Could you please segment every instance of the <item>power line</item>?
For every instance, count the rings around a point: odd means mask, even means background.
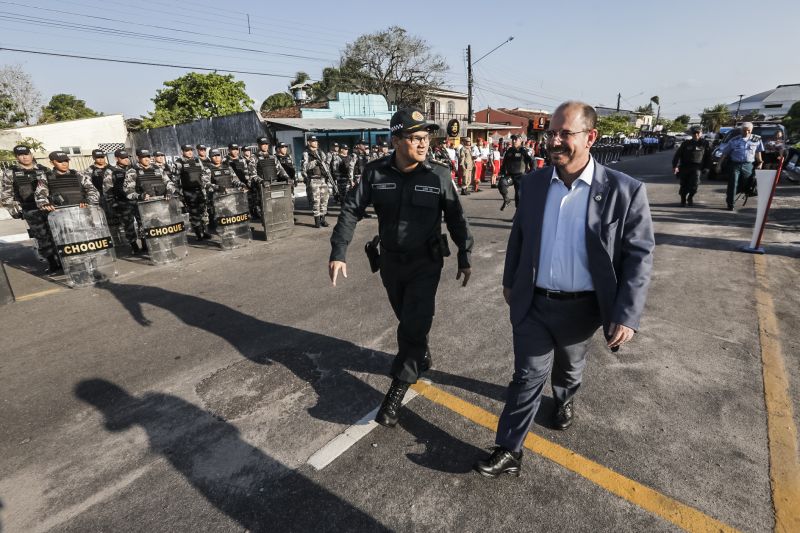
[[[4,47],[0,47],[0,51],[10,51],[15,52],[68,58],[99,61],[162,67],[219,72],[223,72],[285,78],[290,78],[293,75],[235,70],[220,68],[212,68],[159,63],[131,60],[94,57],[78,55],[39,51]]]
[[[4,15],[8,18],[25,23],[64,29],[71,29],[95,33],[116,35],[124,37],[159,41],[185,45],[201,46],[269,55],[328,62],[332,59],[277,52],[272,52],[256,49],[177,38],[110,28],[106,28],[67,22],[55,22],[37,17],[22,17],[6,12],[0,11],[0,15]]]

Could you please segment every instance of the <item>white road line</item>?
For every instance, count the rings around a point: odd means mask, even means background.
[[[0,236],[0,244],[7,244],[25,241],[30,239],[30,236],[26,233],[19,233],[19,234]]]
[[[372,430],[379,426],[374,420],[380,406],[378,406],[353,425],[347,428],[344,432],[333,439],[311,456],[307,461],[308,464],[318,471],[326,467],[361,439],[368,435]],[[419,395],[416,391],[409,389],[402,403],[404,405]]]

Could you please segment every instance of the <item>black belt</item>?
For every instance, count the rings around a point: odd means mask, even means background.
[[[595,295],[595,291],[586,291],[572,292],[548,290],[543,288],[535,287],[533,293],[545,296],[549,299],[562,300],[572,300],[584,298]]]
[[[407,252],[397,252],[388,250],[381,246],[380,253],[393,260],[403,263],[407,263],[423,257],[430,257],[429,251],[427,247],[420,248]]]

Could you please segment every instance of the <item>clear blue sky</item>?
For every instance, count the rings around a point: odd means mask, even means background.
[[[13,48],[281,74],[278,78],[237,74],[257,104],[272,93],[284,90],[291,76],[300,69],[317,79],[325,66],[335,64],[342,47],[359,36],[396,24],[423,38],[450,62],[449,85],[456,90],[466,91],[465,47],[471,43],[475,60],[512,35],[514,40],[475,65],[475,108],[513,106],[551,109],[562,99],[580,98],[594,105],[616,106],[616,93],[621,92],[624,109],[646,104],[651,96],[660,95],[663,116],[672,117],[682,113],[697,114],[704,107],[790,83],[800,83],[800,45],[797,40],[800,17],[800,1],[651,1],[493,2],[370,1],[336,2],[261,2],[196,0],[189,2],[142,0],[132,3],[116,0],[36,1],[25,0],[0,1],[0,46]],[[72,93],[100,112],[139,116],[152,109],[151,99],[163,82],[188,72],[180,69],[116,64],[0,51],[0,64],[22,64],[47,102],[54,93]],[[80,27],[89,24],[110,30],[162,36],[159,41],[137,35],[92,33]],[[190,40],[269,52],[263,53],[176,43],[168,39]],[[248,34],[246,13],[250,14],[252,34]]]

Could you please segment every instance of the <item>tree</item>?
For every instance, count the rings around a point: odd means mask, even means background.
[[[103,115],[87,107],[84,100],[77,99],[74,95],[61,93],[53,96],[47,106],[43,107],[38,123],[42,124],[100,116]]]
[[[16,127],[21,122],[24,120],[24,116],[19,112],[14,102],[10,96],[4,92],[0,92],[0,129],[4,129]]]
[[[233,75],[223,75],[215,73],[203,74],[193,72],[173,80],[164,82],[166,89],[159,89],[153,101],[156,108],[143,121],[143,128],[153,128],[187,122],[201,118],[227,115],[242,112],[252,108],[254,101],[246,94],[244,82],[234,80]]]
[[[10,65],[0,68],[0,92],[6,94],[12,103],[19,119],[18,124],[30,125],[34,123],[37,114],[42,104],[41,94],[36,89],[29,75],[24,71],[20,65]]]
[[[781,120],[787,131],[789,136],[800,134],[800,102],[795,102],[791,107],[786,116]]]
[[[705,108],[701,114],[701,122],[705,130],[710,132],[714,132],[718,131],[720,127],[731,122],[731,115],[727,105],[721,103],[709,108]]]
[[[599,136],[605,136],[603,135],[613,136],[619,133],[623,133],[628,134],[633,133],[636,129],[635,125],[631,124],[629,119],[626,115],[618,114],[614,114],[608,116],[598,117],[596,126]]]
[[[290,87],[296,85],[304,83],[310,79],[310,75],[302,71],[298,71],[295,75],[294,79],[289,84]]]
[[[443,76],[449,69],[448,64],[442,56],[433,53],[425,40],[408,34],[406,30],[395,25],[384,30],[360,36],[352,43],[348,43],[341,55],[339,69],[340,80],[349,80],[355,86],[366,92],[383,95],[390,102],[400,106],[411,105],[422,105],[428,90],[442,85],[444,80]]]
[[[26,137],[16,143],[16,144],[26,146],[32,151],[35,152],[43,149],[44,147],[43,143],[31,137]],[[6,161],[7,160],[14,160],[15,156],[12,150],[0,150],[0,160]]]
[[[691,120],[690,115],[682,114],[675,118],[673,123],[676,128],[680,124],[684,125],[679,129],[682,131],[687,129],[688,125]]]
[[[281,109],[294,106],[295,102],[291,94],[284,92],[279,93],[275,93],[266,98],[260,106],[260,111],[263,112],[272,111],[277,109]]]
[[[347,92],[362,91],[361,87],[356,80],[359,75],[356,69],[351,66],[345,66],[344,68],[330,67],[323,69],[321,80],[311,85],[311,100],[315,102],[323,102],[334,98],[338,92]]]

